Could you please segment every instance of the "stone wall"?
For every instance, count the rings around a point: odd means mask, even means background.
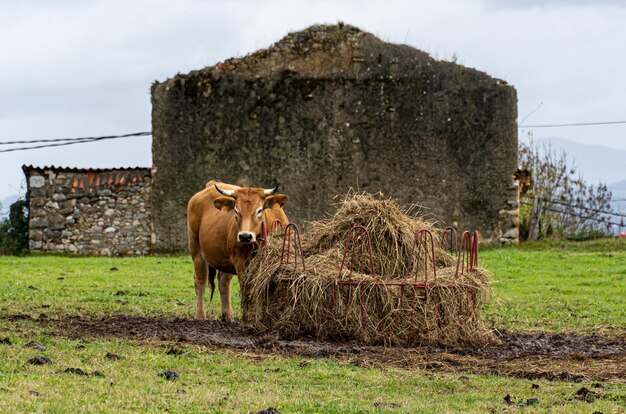
[[[434,60],[425,53],[405,45],[390,44],[349,25],[316,26],[289,35],[267,49],[152,85],[152,118],[154,178],[153,217],[157,238],[155,248],[160,251],[184,251],[186,243],[186,202],[212,178],[236,184],[269,187],[275,184],[290,197],[285,212],[297,223],[320,218],[331,209],[336,196],[352,188],[372,192],[380,191],[403,202],[423,205],[422,213],[439,218],[443,224],[457,224],[460,229],[478,229],[486,241],[517,242],[518,194],[512,179],[517,163],[517,101],[515,89],[503,81],[455,63]]]
[[[38,168],[24,165],[28,188],[29,222],[29,251],[68,253],[84,255],[142,255],[150,252],[153,237],[150,207],[151,179],[151,170],[144,168],[114,169],[73,169],[50,167]]]

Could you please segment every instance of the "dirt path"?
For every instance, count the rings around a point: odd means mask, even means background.
[[[360,366],[375,367],[394,367],[448,372],[487,373],[533,379],[561,380],[579,382],[586,380],[605,380],[626,382],[626,337],[611,338],[568,334],[528,333],[500,332],[501,345],[477,349],[463,348],[443,348],[432,346],[405,348],[374,346],[362,346],[352,343],[333,343],[305,339],[295,340],[284,340],[274,333],[259,334],[242,323],[225,324],[219,321],[199,321],[180,319],[172,320],[120,315],[101,318],[83,316],[57,319],[38,319],[40,323],[50,328],[56,335],[74,338],[97,337],[119,337],[151,342],[157,341],[185,343],[235,351],[262,357],[280,356],[310,358],[331,358]]]

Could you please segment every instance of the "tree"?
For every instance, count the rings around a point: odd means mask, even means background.
[[[18,255],[28,253],[28,248],[29,234],[28,223],[27,204],[25,199],[19,199],[10,206],[10,210],[9,217],[0,220],[0,255]]]
[[[531,171],[534,186],[527,193],[520,195],[520,240],[535,240],[546,237],[581,238],[588,238],[608,235],[610,229],[609,218],[607,214],[611,209],[611,193],[606,185],[601,183],[595,186],[587,183],[577,171],[574,163],[570,163],[564,150],[556,151],[550,144],[536,145],[530,136],[529,143],[519,143],[519,168]]]

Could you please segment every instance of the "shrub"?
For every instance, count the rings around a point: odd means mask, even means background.
[[[10,206],[10,215],[0,220],[0,255],[20,255],[28,253],[28,246],[29,236],[27,203],[25,199],[19,199]]]
[[[520,143],[518,166],[532,172],[533,188],[520,196],[520,240],[535,240],[548,237],[574,239],[583,239],[605,237],[610,234],[611,192],[605,184],[591,185],[579,174],[573,162],[569,161],[564,150],[558,151],[547,145],[538,146],[532,140],[528,143]]]

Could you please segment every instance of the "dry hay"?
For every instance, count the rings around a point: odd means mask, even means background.
[[[303,241],[306,271],[300,262],[294,264],[293,249],[288,263],[279,264],[284,239],[280,234],[271,236],[263,254],[258,254],[249,264],[241,283],[243,314],[245,320],[260,329],[275,329],[287,338],[308,335],[324,340],[356,340],[364,344],[411,345],[425,344],[458,345],[484,345],[498,341],[480,318],[480,306],[489,292],[485,270],[478,269],[455,276],[456,263],[452,256],[436,247],[437,276],[428,275],[428,288],[418,288],[412,285],[392,286],[383,282],[426,283],[424,274],[414,272],[414,258],[415,232],[423,228],[429,229],[436,235],[434,244],[439,245],[438,233],[431,223],[410,215],[394,201],[365,194],[357,195],[351,194],[345,198],[332,218],[312,223],[309,238]],[[340,278],[340,269],[346,232],[354,225],[363,225],[369,230],[375,260],[373,273],[368,261],[356,260],[364,239],[356,239]],[[338,280],[361,282],[360,286],[336,284]]]
[[[327,254],[329,250],[337,249],[342,253],[347,232],[354,226],[361,225],[369,230],[376,270],[365,269],[368,274],[380,274],[387,279],[404,276],[411,267],[410,261],[414,247],[415,233],[422,229],[429,229],[435,236],[440,234],[433,222],[411,214],[417,206],[410,206],[403,209],[395,200],[384,198],[380,195],[349,193],[337,206],[337,212],[329,219],[316,221],[309,223],[309,236],[303,243],[303,250],[306,257],[319,253]],[[452,257],[437,246],[436,255],[438,266],[451,266],[454,261]]]

